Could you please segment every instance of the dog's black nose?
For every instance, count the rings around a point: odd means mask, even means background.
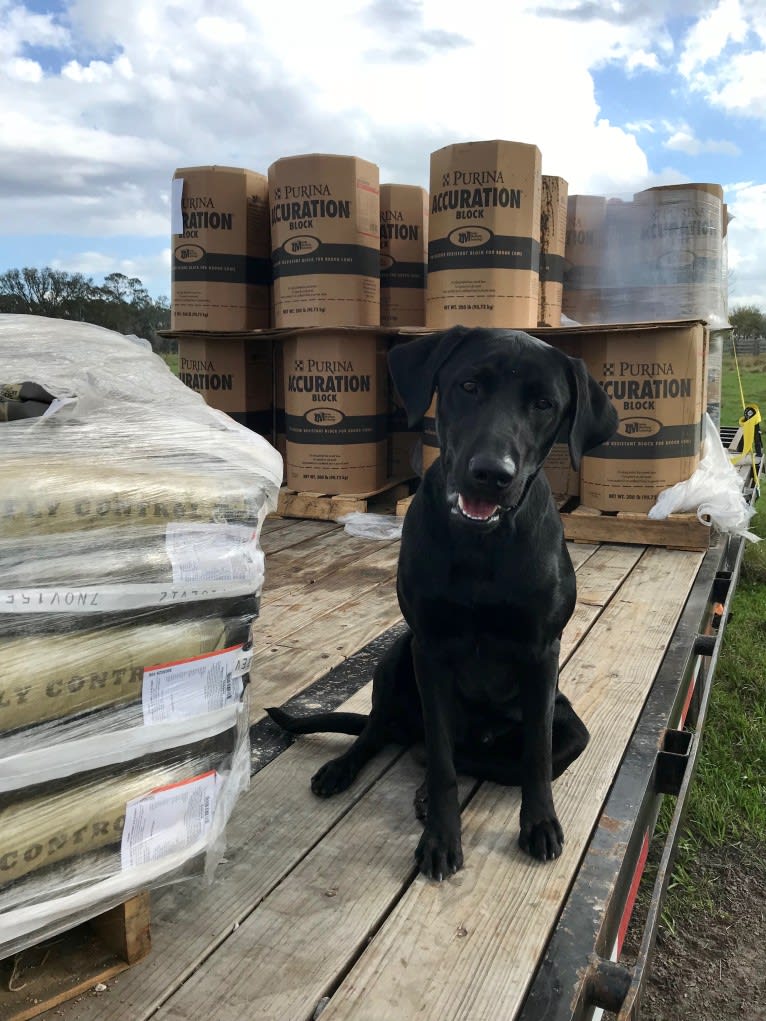
[[[470,459],[468,467],[472,479],[479,484],[495,488],[499,490],[505,490],[511,485],[516,471],[516,467],[512,459],[485,455],[476,455]]]

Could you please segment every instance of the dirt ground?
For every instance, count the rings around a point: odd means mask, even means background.
[[[714,906],[710,909],[687,913],[681,909],[674,914],[674,933],[662,925],[654,951],[640,1016],[641,1021],[766,1021],[766,847],[746,853],[732,849],[724,859],[711,858],[701,864],[709,879]],[[639,945],[632,926],[622,957],[626,964]]]

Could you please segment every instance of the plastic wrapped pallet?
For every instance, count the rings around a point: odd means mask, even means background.
[[[69,925],[77,911],[83,918],[143,888],[176,876],[186,861],[215,861],[212,851],[249,769],[246,692],[253,627],[265,575],[258,534],[266,514],[275,509],[282,472],[281,456],[263,439],[207,405],[179,381],[147,345],[92,326],[25,316],[0,316],[0,387],[8,412],[0,421],[0,813],[0,956]],[[123,813],[132,797],[156,796],[179,782],[185,791],[214,785],[215,825],[204,837],[196,830],[184,844],[171,837],[138,867],[114,841],[69,840],[70,854],[48,854],[61,843],[61,834],[32,831],[40,816],[70,817],[80,833],[85,802],[101,830],[102,813]],[[27,868],[43,856],[30,848],[45,848],[45,868]],[[23,886],[23,909],[16,896]]]
[[[211,875],[224,847],[225,828],[237,798],[249,780],[249,747],[246,703],[241,703],[222,726],[193,742],[62,779],[44,781],[20,792],[0,796],[0,960],[51,936],[149,887],[196,876]]]

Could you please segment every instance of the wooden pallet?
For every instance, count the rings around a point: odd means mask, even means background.
[[[341,517],[352,512],[392,514],[398,502],[410,494],[409,480],[393,479],[380,489],[365,494],[351,494],[331,495],[318,492],[298,492],[284,487],[280,490],[277,514],[284,517],[328,521],[336,521]]]
[[[77,927],[18,953],[0,963],[0,1021],[26,1021],[109,980],[146,956],[150,948],[150,901],[148,893],[143,893]]]
[[[397,516],[404,516],[407,512],[415,494],[411,494],[397,501],[395,511]]]
[[[636,544],[697,551],[706,550],[714,539],[714,530],[702,524],[694,513],[673,514],[665,520],[655,520],[648,518],[646,514],[631,512],[603,512],[580,505],[571,498],[559,507],[566,539],[575,542],[610,542],[624,544]]]

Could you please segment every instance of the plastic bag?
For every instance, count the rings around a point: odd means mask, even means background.
[[[404,516],[385,515],[357,512],[353,512],[338,518],[338,522],[344,525],[345,532],[352,536],[374,540],[388,541],[401,539]]]
[[[722,531],[742,536],[751,541],[760,541],[760,537],[750,532],[747,527],[756,510],[747,503],[743,494],[741,477],[730,462],[717,430],[709,415],[706,415],[702,458],[697,469],[689,479],[661,492],[655,504],[648,513],[649,518],[659,520],[666,518],[673,513],[695,511],[700,522],[707,525],[714,525]]]

